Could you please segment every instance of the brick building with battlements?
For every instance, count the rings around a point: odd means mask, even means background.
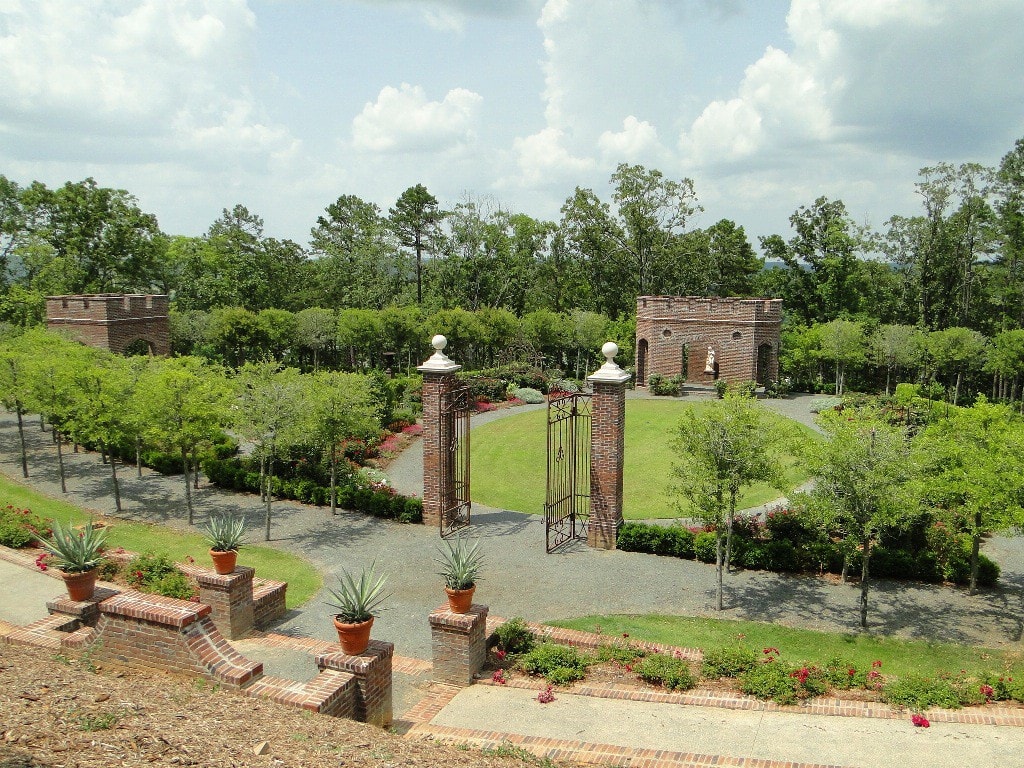
[[[49,296],[46,301],[47,328],[52,331],[61,331],[84,344],[123,354],[127,352],[160,355],[170,355],[169,310],[169,297],[165,295],[119,294]]]
[[[754,381],[761,385],[778,379],[782,299],[753,299],[702,297],[641,296],[637,298],[636,386],[646,386],[651,374],[658,373],[668,378],[682,374],[688,383],[710,385],[720,379],[731,382]]]

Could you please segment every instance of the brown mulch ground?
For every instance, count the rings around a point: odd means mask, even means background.
[[[300,766],[316,768],[323,766],[456,768],[474,766],[523,766],[520,759],[487,755],[478,750],[442,746],[421,740],[405,740],[384,730],[356,722],[312,714],[217,689],[207,681],[107,668],[96,669],[87,659],[68,658],[51,651],[29,647],[0,645],[0,768],[87,768],[103,766]],[[268,744],[265,754],[255,754],[262,741]]]

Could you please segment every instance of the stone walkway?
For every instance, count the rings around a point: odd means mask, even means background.
[[[702,563],[576,546],[553,556],[544,554],[542,518],[474,505],[473,533],[480,538],[489,560],[476,598],[504,616],[522,615],[536,621],[594,614],[650,612],[754,619],[810,628],[856,632],[858,589],[811,577],[742,572],[727,576],[725,612],[713,612],[714,568]],[[375,561],[389,576],[394,598],[375,626],[375,637],[396,643],[396,654],[411,661],[396,676],[396,713],[411,708],[427,688],[429,677],[415,661],[430,659],[429,631],[425,616],[444,599],[434,562],[437,532],[420,526],[401,525],[346,512],[332,518],[327,510],[276,501],[271,545],[306,557],[327,575],[328,584],[342,568],[355,569]],[[994,647],[1017,646],[1024,626],[1024,550],[1019,539],[993,539],[985,550],[1004,567],[1001,588],[971,597],[963,589],[882,581],[872,585],[871,631],[919,639],[958,641]],[[458,739],[499,744],[503,737],[554,757],[565,754],[611,760],[616,764],[657,764],[664,749],[666,765],[707,765],[713,760],[695,747],[655,747],[644,740],[658,714],[636,715],[623,738],[652,749],[624,746],[607,737],[608,750],[585,752],[581,727],[590,717],[615,722],[626,716],[612,707],[588,714],[592,701],[538,710],[537,722],[550,726],[538,736],[519,713],[522,694],[503,689],[480,691],[474,686],[466,697],[490,697],[490,704],[438,706],[439,698],[424,699],[419,708],[445,717],[417,725]],[[320,595],[288,615],[276,631],[278,639],[248,641],[253,657],[286,670],[305,662],[302,643],[336,640]],[[185,529],[182,480],[145,472],[141,480],[129,467],[121,474],[126,517]],[[92,454],[69,454],[67,500],[107,516],[113,514],[109,470]],[[232,511],[246,516],[252,543],[261,543],[262,508],[257,497],[227,493],[205,485],[196,494],[197,521],[214,511]],[[927,737],[941,744],[985,748],[976,754],[994,765],[1004,765],[1003,740],[1019,751],[1021,730],[949,732],[934,726]],[[37,424],[29,427],[31,487],[60,498],[53,445]],[[717,764],[774,767],[771,736],[743,743],[721,740],[712,755],[743,755]],[[15,421],[11,414],[0,413],[0,472],[20,482]],[[413,446],[390,467],[398,488],[416,492],[418,454]],[[795,728],[794,744],[816,736],[824,743],[855,737],[810,725]],[[907,748],[902,735],[889,736],[870,722],[856,738],[877,738],[897,749]],[[751,733],[771,733],[781,727],[756,714]],[[678,722],[665,728],[679,740],[692,727]],[[801,410],[801,400],[768,401],[770,406]],[[893,734],[909,731],[911,740],[926,738],[900,720]],[[474,417],[474,424],[507,415],[503,411]],[[0,619],[8,619],[8,598],[0,597]],[[808,752],[790,752],[787,759],[807,762]],[[892,763],[858,760],[845,765],[888,765]],[[708,726],[725,736],[737,726]],[[812,752],[818,764],[829,751]],[[601,738],[601,733],[586,733],[586,739]],[[450,725],[457,710],[460,726]],[[950,761],[918,764],[956,765]],[[1,569],[0,581],[10,583]]]

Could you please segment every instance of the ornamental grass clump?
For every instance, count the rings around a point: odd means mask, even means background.
[[[242,547],[241,541],[244,531],[244,519],[230,514],[221,515],[212,514],[202,530],[211,550],[220,552],[237,551]]]
[[[435,560],[443,567],[439,573],[444,579],[446,587],[451,590],[464,590],[472,588],[480,578],[479,574],[485,558],[480,549],[480,541],[469,542],[460,536],[452,540],[444,540],[444,546],[439,549],[440,559]]]
[[[41,541],[41,545],[44,550],[56,559],[52,564],[66,573],[83,573],[91,570],[100,564],[108,531],[107,527],[97,528],[90,522],[80,531],[74,529],[70,524],[66,528],[54,520],[50,537]]]
[[[335,617],[340,623],[355,624],[371,620],[381,608],[382,604],[392,595],[384,590],[387,578],[386,574],[377,577],[374,563],[368,569],[364,568],[357,577],[344,570],[339,577],[339,587],[327,589],[333,600],[326,601],[328,605],[335,609]]]

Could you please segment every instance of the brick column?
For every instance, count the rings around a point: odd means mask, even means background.
[[[223,635],[229,639],[237,639],[247,636],[254,626],[253,579],[255,569],[245,566],[237,566],[231,574],[221,575],[205,570],[195,575],[200,588],[200,602],[211,607],[211,618]]]
[[[489,610],[487,605],[473,604],[469,612],[462,614],[451,613],[447,604],[435,610],[429,616],[432,640],[433,681],[458,686],[466,686],[472,683],[474,676],[483,668],[486,658],[486,621]]]
[[[356,684],[356,698],[353,715],[354,719],[382,727],[391,725],[393,715],[392,694],[392,664],[394,645],[390,642],[371,640],[366,651],[356,656],[350,656],[339,651],[330,653],[318,654],[315,659],[320,672],[328,669],[345,672],[354,676]]]
[[[619,352],[616,344],[608,342],[601,349],[607,361],[598,371],[587,378],[593,385],[591,436],[591,465],[590,514],[588,526],[588,545],[595,548],[612,549],[616,547],[618,532],[622,524],[625,411],[625,387],[631,376],[614,363],[614,356]]]
[[[423,501],[423,524],[438,527],[441,521],[443,501],[453,497],[453,480],[450,462],[446,463],[442,448],[450,442],[454,426],[453,414],[442,415],[441,408],[444,397],[455,385],[454,374],[462,368],[449,359],[443,352],[448,342],[443,335],[437,335],[431,340],[436,352],[417,369],[423,374]]]

